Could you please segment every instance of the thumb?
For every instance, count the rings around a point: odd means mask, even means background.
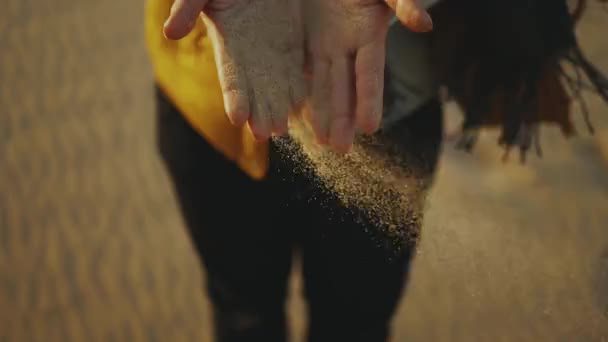
[[[176,40],[185,37],[192,29],[201,12],[207,4],[208,0],[175,0],[171,9],[169,17],[164,24],[163,33],[167,39]]]
[[[402,24],[411,30],[417,32],[426,32],[432,30],[433,24],[431,17],[427,12],[418,2],[418,0],[384,0],[387,5],[393,9],[397,17]]]

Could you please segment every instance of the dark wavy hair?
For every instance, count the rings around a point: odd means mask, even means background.
[[[433,54],[441,80],[451,97],[456,99],[464,110],[463,134],[457,146],[467,150],[472,149],[477,139],[478,129],[483,126],[497,125],[502,127],[499,143],[506,148],[507,154],[514,147],[520,148],[522,160],[532,146],[540,156],[539,127],[541,122],[556,122],[567,136],[575,133],[570,118],[572,101],[580,101],[589,130],[593,131],[581,93],[585,89],[593,90],[608,102],[608,79],[587,59],[578,43],[575,32],[575,24],[584,15],[588,4],[586,0],[569,1],[565,0],[513,0],[509,1],[467,0],[445,0],[432,9],[435,26],[432,37]],[[605,4],[608,0],[595,0]]]

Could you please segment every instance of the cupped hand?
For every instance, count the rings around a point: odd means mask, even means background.
[[[288,114],[306,97],[306,85],[302,72],[304,60],[303,39],[301,25],[300,1],[308,0],[176,0],[164,28],[164,35],[170,39],[179,39],[190,33],[201,12],[212,41],[227,115],[230,121],[237,126],[247,122],[254,136],[259,140],[266,140],[273,134],[282,134],[286,132]]]
[[[391,14],[395,13],[400,21],[410,29],[418,32],[427,31],[432,28],[432,22],[427,12],[414,0],[302,0],[304,25],[307,44],[307,64],[310,76],[310,105],[305,114],[319,143],[328,144],[336,151],[343,153],[348,152],[352,146],[356,129],[366,134],[371,134],[379,128],[382,115],[385,55],[385,41]]]

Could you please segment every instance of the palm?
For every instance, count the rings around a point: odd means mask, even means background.
[[[339,151],[347,151],[351,146],[356,125],[364,132],[371,133],[377,129],[381,118],[382,104],[385,41],[390,7],[405,25],[414,30],[428,30],[432,25],[430,18],[415,0],[176,0],[164,30],[167,37],[173,39],[183,38],[192,28],[194,22],[202,11],[212,37],[227,115],[233,123],[238,124],[248,121],[252,131],[259,139],[267,139],[271,133],[283,133],[287,127],[287,113],[306,95],[302,73],[304,53],[301,43],[305,41],[313,76],[311,87],[311,110],[306,112],[317,138],[322,142],[328,142]],[[301,22],[306,32],[300,31]]]
[[[328,143],[341,152],[347,151],[351,146],[356,126],[364,132],[371,133],[378,127],[382,109],[382,102],[385,40],[391,10],[382,1],[348,0],[341,1],[307,0],[304,11],[309,54],[312,71],[312,99],[308,119],[320,142]]]
[[[298,0],[212,0],[208,2],[204,0],[191,0],[191,4],[181,0],[185,7],[184,12],[202,11],[213,43],[220,81],[222,87],[227,115],[233,123],[239,125],[247,121],[254,135],[261,140],[265,140],[273,133],[281,134],[287,130],[287,114],[305,95],[305,84],[302,76],[303,54],[301,43],[303,39],[299,25]],[[177,33],[176,38],[182,38]]]
[[[351,148],[356,128],[369,135],[379,128],[382,113],[383,99],[385,52],[385,42],[391,8],[403,24],[415,31],[429,31],[432,26],[432,21],[418,0],[303,0],[305,23],[309,54],[309,60],[312,70],[311,108],[307,112],[307,118],[319,142],[330,144],[337,152],[346,152]]]

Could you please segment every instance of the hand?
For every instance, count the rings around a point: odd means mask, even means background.
[[[299,0],[176,0],[164,28],[165,36],[170,39],[180,39],[191,31],[201,12],[214,46],[215,57],[224,98],[225,110],[230,121],[237,126],[247,122],[254,136],[259,140],[266,140],[273,134],[282,134],[287,131],[287,115],[306,95],[305,81],[303,77],[303,38],[300,26]]]
[[[329,144],[335,151],[344,153],[349,151],[352,145],[356,128],[366,134],[374,133],[379,127],[382,114],[385,54],[385,41],[392,8],[402,23],[414,31],[429,31],[432,27],[432,22],[427,12],[413,0],[323,0],[303,0],[303,16],[308,53],[308,61],[311,77],[311,98],[309,110],[305,112],[305,118],[310,124],[318,142],[322,144]]]

